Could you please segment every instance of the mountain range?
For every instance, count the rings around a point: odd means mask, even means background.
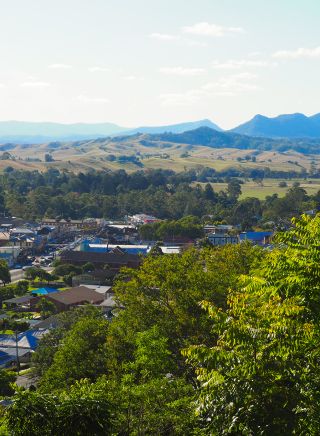
[[[109,137],[127,135],[133,135],[138,133],[147,134],[170,132],[175,133],[181,133],[188,130],[192,130],[203,126],[212,128],[218,131],[222,130],[217,125],[206,119],[198,121],[165,126],[145,127],[144,126],[132,129],[123,127],[110,123],[81,123],[67,124],[47,122],[0,121],[0,143],[8,142],[22,144],[26,144],[31,143],[35,144],[53,141],[69,141],[88,140],[103,137]]]
[[[36,144],[54,141],[75,141],[88,140],[107,137],[126,136],[140,134],[179,134],[201,128],[209,128],[221,133],[223,130],[218,125],[207,119],[197,121],[161,126],[143,126],[136,128],[127,128],[111,123],[81,123],[67,124],[48,122],[36,122],[4,121],[0,122],[0,143]],[[245,135],[250,137],[295,139],[299,138],[320,139],[320,113],[309,117],[300,113],[286,114],[271,118],[259,114],[255,116],[250,120],[224,133]]]
[[[175,133],[167,132],[159,134],[137,135],[135,139],[140,141],[143,146],[151,146],[158,142],[168,144],[183,144],[191,146],[204,146],[212,148],[221,148],[248,149],[264,151],[272,150],[282,152],[290,150],[306,154],[314,153],[319,155],[320,151],[319,140],[314,138],[307,138],[303,139],[295,138],[283,138],[279,139],[275,138],[259,136],[259,137],[244,135],[230,131],[220,131],[207,127],[199,127],[197,129],[180,133]],[[112,141],[120,141],[129,140],[130,136],[118,138],[116,136]]]
[[[233,132],[245,135],[259,137],[282,138],[320,138],[320,113],[309,117],[300,113],[295,113],[293,114],[286,114],[271,118],[261,115],[257,115],[247,122],[231,130]]]

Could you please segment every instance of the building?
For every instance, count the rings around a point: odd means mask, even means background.
[[[9,309],[20,311],[30,311],[31,309],[31,301],[35,299],[36,298],[32,295],[23,295],[25,296],[17,297],[5,300],[1,303],[5,304],[6,308]]]
[[[67,219],[44,219],[41,223],[43,227],[53,227],[57,229],[61,232],[68,231],[72,231],[84,229],[95,228],[99,225],[96,219],[92,219],[88,218],[90,219],[79,220]]]
[[[228,233],[234,230],[236,228],[232,225],[218,225],[208,224],[203,227],[205,234],[217,233],[222,234]]]
[[[236,235],[229,235],[225,233],[212,233],[207,236],[208,241],[213,245],[216,246],[223,246],[229,244],[235,244],[239,243],[239,237]]]
[[[112,286],[96,285],[83,285],[83,284],[80,286],[85,286],[86,288],[91,289],[100,294],[103,295],[103,298],[106,299],[114,295],[113,291],[112,290]]]
[[[126,244],[126,245],[121,244],[117,245],[113,244],[95,243],[92,243],[89,241],[83,241],[80,247],[80,251],[99,253],[97,252],[105,253],[112,252],[116,249],[119,248],[124,252],[132,254],[141,254],[146,255],[150,248],[150,245],[130,245]]]
[[[264,246],[270,244],[272,236],[273,236],[273,232],[267,231],[264,231],[260,232],[244,232],[240,234],[240,242],[248,241],[255,245]]]
[[[145,244],[143,245],[139,244],[126,245],[120,244],[120,245],[97,243],[91,243],[90,241],[86,241],[81,244],[80,249],[81,251],[90,252],[113,252],[119,249],[125,253],[134,254],[140,254],[145,255],[149,253],[153,246],[153,244]],[[161,250],[162,250],[163,254],[179,254],[181,250],[181,247],[175,246],[160,246]]]
[[[73,251],[69,250],[61,253],[60,259],[63,264],[70,264],[82,266],[89,262],[94,265],[95,269],[104,269],[107,264],[111,271],[118,272],[122,267],[134,268],[138,268],[140,266],[141,262],[139,255],[126,253],[119,250],[116,252],[102,252],[102,253],[78,251]]]
[[[37,347],[38,343],[42,336],[49,331],[45,329],[31,329],[17,335],[17,337],[14,335],[0,335],[0,367],[3,368],[18,364],[16,363],[21,363],[30,362],[32,354]]]
[[[21,253],[22,249],[20,246],[2,246],[4,247],[0,247],[0,259],[4,259],[8,264],[9,268],[10,267],[14,266],[15,262],[16,264]]]
[[[160,221],[159,219],[153,216],[144,214],[137,214],[130,217],[129,218],[132,224],[136,225],[151,224]]]
[[[90,272],[82,274],[77,275],[72,277],[72,286],[88,285],[105,285],[103,284],[110,282],[113,278],[115,273],[111,271],[107,269],[108,270],[97,270]]]
[[[4,231],[0,231],[0,246],[2,247],[6,245],[8,245],[8,244],[10,240],[10,232]]]
[[[74,307],[87,304],[92,304],[96,305],[101,304],[104,300],[104,294],[99,293],[95,291],[84,286],[78,286],[80,287],[73,288],[57,293],[49,294],[40,298],[45,298],[53,303],[56,307],[57,311],[66,311]],[[36,302],[31,303],[35,304],[40,300],[37,297]]]

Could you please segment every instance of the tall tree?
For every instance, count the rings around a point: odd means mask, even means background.
[[[320,215],[313,219],[303,215],[302,220],[293,220],[294,229],[278,236],[279,247],[271,252],[261,264],[260,273],[243,279],[241,291],[235,290],[229,294],[227,312],[223,312],[209,302],[203,304],[207,309],[212,322],[212,342],[210,348],[204,345],[192,347],[186,352],[190,362],[194,362],[202,386],[198,406],[207,434],[253,434],[257,435],[304,434],[316,435],[320,427],[320,375],[319,371],[320,313]]]

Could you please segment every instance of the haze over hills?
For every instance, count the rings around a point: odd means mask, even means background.
[[[101,136],[107,136],[123,132],[124,128],[112,123],[82,123],[66,124],[51,122],[36,122],[14,121],[0,121],[0,140],[2,141],[22,143],[41,143],[56,140],[68,140],[91,139]]]
[[[271,118],[258,114],[249,121],[231,130],[231,132],[251,136],[277,138],[320,138],[320,113],[309,117],[300,113],[295,113],[293,114],[286,114]]]
[[[66,124],[50,122],[40,122],[0,121],[0,143],[33,144],[38,144],[55,141],[71,141],[94,140],[100,138],[106,138],[130,136],[139,134],[146,135],[157,135],[168,134],[170,138],[188,132],[199,131],[195,134],[190,134],[197,137],[196,144],[205,145],[202,141],[208,140],[203,135],[207,130],[197,130],[201,129],[209,129],[216,142],[218,137],[221,144],[227,147],[230,142],[240,143],[242,149],[245,143],[252,142],[248,137],[255,138],[281,139],[281,143],[287,139],[298,140],[301,146],[302,141],[306,144],[313,140],[320,139],[320,113],[309,117],[301,113],[281,115],[271,118],[261,115],[257,115],[247,122],[227,131],[223,131],[219,126],[208,119],[169,125],[157,126],[143,126],[136,128],[127,128],[111,123],[82,123]],[[236,134],[243,135],[242,139],[232,136]]]
[[[140,127],[136,129],[125,128],[112,123],[82,123],[66,124],[50,122],[34,122],[12,121],[4,121],[0,122],[0,142],[9,142],[21,144],[25,144],[32,143],[37,144],[52,141],[71,141],[95,139],[101,137],[106,137],[120,135],[130,135],[138,133],[157,133],[168,132],[179,133],[197,128],[203,126],[207,126],[217,130],[221,130],[217,125],[208,120],[200,120],[200,121],[177,124],[165,126],[147,127]]]
[[[125,130],[124,134],[128,135],[140,133],[149,134],[158,134],[167,132],[176,133],[182,133],[187,131],[194,130],[201,127],[208,127],[217,131],[223,131],[219,126],[208,119],[205,119],[197,121],[164,126],[144,127],[140,127],[135,129]]]

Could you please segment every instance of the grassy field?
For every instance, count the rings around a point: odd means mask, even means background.
[[[259,185],[252,181],[245,181],[241,186],[242,193],[241,196],[242,199],[250,197],[254,197],[258,198],[262,200],[267,196],[275,194],[278,194],[279,197],[283,197],[293,184],[295,182],[299,182],[301,187],[306,190],[309,195],[317,193],[320,189],[320,180],[318,179],[303,180],[295,179],[287,181],[286,182],[288,186],[284,188],[279,187],[279,183],[282,180],[268,179],[264,179],[263,184]],[[215,192],[226,191],[227,187],[227,183],[211,183],[212,186]],[[205,182],[200,184],[204,186]]]
[[[320,155],[305,155],[290,151],[286,152],[243,150],[228,148],[221,148],[215,149],[199,145],[193,146],[182,144],[154,142],[147,145],[140,140],[131,137],[122,141],[102,140],[73,143],[26,145],[15,146],[10,153],[16,160],[0,160],[0,171],[9,166],[20,169],[44,171],[49,168],[56,168],[60,170],[68,170],[74,172],[85,172],[91,169],[100,170],[111,170],[124,169],[128,172],[160,168],[181,171],[192,168],[209,167],[219,171],[227,169],[231,167],[235,168],[262,169],[268,167],[272,170],[293,171],[299,172],[303,169],[310,169],[311,163],[316,167],[320,168]],[[121,156],[131,156],[140,157],[141,167],[131,162],[121,163],[116,159]],[[51,154],[54,160],[53,162],[44,162],[44,158],[47,153]],[[39,158],[40,162],[27,161],[31,158]],[[110,155],[114,156],[114,160],[107,160]]]

